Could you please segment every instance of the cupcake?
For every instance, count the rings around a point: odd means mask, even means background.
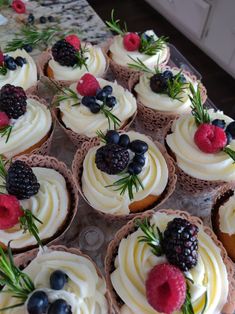
[[[35,63],[31,56],[23,49],[18,49],[8,53],[3,54],[0,50],[0,88],[7,84],[10,84],[21,87],[25,90],[29,89],[36,85],[37,79],[37,68]]]
[[[7,84],[0,89],[0,153],[8,158],[18,155],[27,154],[34,152],[44,154],[49,152],[53,133],[53,123],[51,113],[44,100],[32,95],[27,95],[22,88]]]
[[[159,212],[151,214],[146,219],[132,220],[117,233],[114,239],[109,245],[106,258],[106,271],[108,287],[116,313],[129,314],[173,313],[218,314],[222,313],[232,314],[235,308],[234,297],[234,268],[223,247],[211,230],[203,225],[199,218],[191,216],[184,212],[169,210],[160,210]]]
[[[20,281],[19,288],[15,282],[11,285],[6,283],[2,291],[12,289],[7,293],[2,293],[0,297],[0,311],[4,308],[10,308],[3,313],[20,314],[31,314],[40,313],[57,314],[61,313],[74,314],[78,314],[82,313],[87,314],[94,313],[105,314],[109,314],[109,300],[106,294],[106,285],[105,280],[100,272],[92,260],[88,256],[84,255],[77,249],[60,246],[54,246],[38,250],[34,250],[16,257],[14,262],[9,265],[11,271],[14,267],[18,272],[18,277]],[[1,273],[8,275],[6,268],[2,268]],[[1,252],[1,257],[8,261],[5,254]],[[4,284],[7,280],[1,280]],[[5,278],[0,274],[0,278]]]
[[[235,223],[235,214],[234,212],[235,204],[234,185],[230,185],[222,188],[216,195],[212,208],[212,223],[214,231],[219,239],[223,244],[229,255],[235,263],[235,227],[234,229]]]
[[[110,30],[116,34],[112,40],[109,46],[108,55],[110,63],[110,67],[113,72],[118,80],[126,87],[130,76],[134,73],[138,73],[138,69],[132,66],[133,61],[138,61],[138,60],[151,69],[154,70],[156,65],[160,66],[165,64],[168,62],[170,54],[169,49],[166,42],[167,38],[163,36],[159,37],[151,30],[140,33],[131,33],[127,31],[126,26],[122,29],[119,23],[119,20],[114,20],[113,10],[111,16],[111,21],[106,23]]]
[[[57,81],[76,81],[80,79],[84,74],[88,72],[98,77],[102,77],[105,73],[108,66],[106,59],[101,47],[91,45],[90,43],[80,42],[80,39],[75,35],[68,35],[63,39],[58,41],[54,44],[52,48],[41,54],[37,60],[40,71],[40,76],[45,75]]]
[[[6,248],[11,240],[11,246],[14,251],[25,251],[34,247],[38,244],[40,245],[51,242],[63,234],[69,227],[77,210],[78,198],[78,193],[74,182],[70,172],[64,164],[52,157],[35,155],[23,156],[11,163],[1,159],[0,168],[0,184],[1,188],[0,201],[0,246]]]
[[[85,141],[97,136],[97,132],[98,130],[104,133],[110,129],[127,129],[135,117],[137,109],[136,101],[134,97],[129,91],[125,89],[116,82],[110,82],[101,78],[96,78],[90,74],[87,73],[77,82],[62,90],[59,95],[54,98],[57,105],[56,116],[61,126],[76,146],[77,148]]]
[[[145,129],[151,132],[157,132],[156,136],[158,140],[163,140],[163,135],[162,133],[168,123],[176,119],[181,115],[186,113],[190,113],[191,109],[191,105],[189,84],[191,83],[195,90],[199,89],[202,96],[202,103],[204,103],[206,99],[206,90],[198,80],[188,72],[183,71],[177,68],[163,67],[155,68],[154,71],[145,66],[138,61],[134,63],[144,72],[138,77],[135,75],[130,78],[129,85],[130,90],[136,94],[138,107],[138,119],[143,125]]]
[[[174,190],[176,179],[171,158],[167,154],[163,147],[158,143],[153,141],[145,135],[132,131],[120,134],[115,131],[108,131],[107,134],[102,136],[102,140],[100,144],[96,141],[84,144],[81,149],[77,151],[73,163],[73,172],[79,186],[80,192],[89,204],[100,213],[104,213],[107,217],[116,219],[118,217],[128,219],[138,212],[145,211],[149,209],[156,208],[171,195]]]
[[[235,150],[235,122],[229,117],[224,115],[222,111],[212,109],[208,110],[203,108],[199,91],[195,92],[191,84],[192,100],[192,113],[180,116],[173,124],[166,137],[166,143],[175,160],[179,186],[185,191],[195,194],[201,193],[208,194],[209,192],[214,193],[216,189],[226,183],[231,182],[235,179],[234,148]]]

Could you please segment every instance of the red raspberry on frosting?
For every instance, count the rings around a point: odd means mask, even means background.
[[[186,282],[183,273],[176,267],[167,263],[157,265],[149,272],[148,277],[146,283],[146,291],[147,299],[150,305],[157,311],[161,313],[170,314],[176,311],[180,310],[185,301],[186,297]]]
[[[5,127],[9,125],[10,120],[6,113],[4,112],[0,112],[0,129]]]
[[[85,73],[80,79],[77,84],[77,90],[80,95],[85,96],[95,96],[97,91],[100,87],[99,83],[95,77],[89,73]]]
[[[81,44],[80,40],[76,35],[72,34],[67,36],[66,35],[65,40],[69,43],[77,50],[79,50],[81,46]]]
[[[19,0],[13,0],[12,5],[12,7],[17,13],[22,14],[26,12],[26,7],[23,1]]]
[[[129,51],[135,51],[139,49],[141,42],[140,36],[138,34],[134,33],[129,33],[125,35],[124,34],[123,40],[123,44],[126,50]]]
[[[19,201],[15,196],[3,194],[0,194],[0,230],[3,230],[8,229],[14,226],[19,222],[19,218],[23,215],[23,211],[21,210]]]
[[[194,140],[196,144],[200,150],[206,153],[216,153],[220,151],[226,146],[227,142],[227,137],[225,131],[221,128],[211,124],[210,124],[205,123],[200,125],[195,133],[194,138]]]
[[[4,56],[2,51],[0,49],[0,66],[3,66],[4,62]]]

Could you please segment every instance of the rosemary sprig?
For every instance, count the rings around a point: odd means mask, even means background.
[[[224,152],[228,155],[230,156],[233,161],[234,164],[235,162],[235,151],[233,150],[229,147],[225,147],[223,150],[223,152]]]
[[[193,96],[189,95],[192,105],[191,104],[192,111],[192,115],[194,116],[196,124],[199,125],[205,123],[209,123],[210,121],[210,117],[206,108],[204,108],[201,101],[201,97],[199,89],[198,88],[196,92],[195,90],[191,82],[189,86],[190,87],[190,91],[192,95]]]
[[[128,67],[135,69],[135,70],[143,72],[152,74],[159,73],[158,65],[155,69],[155,73],[144,64],[139,58],[135,59],[130,56],[128,57],[134,62],[132,63],[128,63]]]
[[[144,221],[143,221],[139,219],[136,220],[136,226],[140,228],[143,232],[146,235],[138,237],[139,238],[139,242],[143,242],[148,244],[152,249],[152,253],[157,256],[161,256],[163,254],[163,250],[162,246],[163,236],[161,232],[158,227],[156,229],[155,225],[150,225],[150,224],[147,218],[145,218]]]
[[[168,40],[168,37],[162,36],[155,40],[152,40],[151,36],[149,41],[147,38],[146,40],[145,36],[142,35],[141,38],[141,42],[139,50],[139,52],[143,53],[150,56],[154,55],[158,52],[164,49]]]
[[[112,110],[112,108],[108,108],[110,107],[106,106],[106,103],[105,100],[102,106],[101,104],[100,110],[105,116],[106,117],[108,121],[109,129],[111,129],[111,123],[113,123],[113,126],[115,130],[120,126],[121,122],[121,120],[111,112]]]
[[[0,285],[5,286],[6,290],[1,291],[1,293],[6,292],[11,293],[13,298],[19,299],[22,302],[5,308],[0,308],[0,312],[9,309],[19,306],[23,305],[27,299],[29,294],[35,290],[35,286],[29,276],[20,270],[14,263],[12,252],[9,243],[8,245],[7,256],[0,246]]]
[[[100,138],[101,142],[103,142],[105,145],[107,142],[105,136],[105,135],[101,130],[97,130],[96,133],[98,138]]]
[[[173,77],[172,81],[171,79],[167,80],[167,90],[166,92],[169,97],[177,100],[182,101],[182,97],[180,96],[184,90],[185,89],[188,87],[188,83],[185,83],[181,80],[182,70],[181,70]]]
[[[51,104],[56,106],[61,102],[67,100],[73,100],[76,102],[71,106],[76,106],[80,104],[80,100],[77,93],[71,89],[67,87],[61,88],[55,83],[53,82],[56,86],[58,90],[59,90],[61,94],[57,95],[55,101]]]
[[[114,19],[114,9],[112,9],[111,14],[111,21],[106,21],[106,24],[111,31],[120,35],[123,36],[127,33],[127,26],[125,22],[124,24],[124,28],[122,29],[119,22],[121,21],[119,19],[117,20]]]
[[[0,155],[0,177],[4,180],[5,180],[7,175],[6,166],[9,162],[9,160],[5,160],[3,156],[4,155]]]
[[[7,73],[7,69],[6,66],[0,66],[0,75],[4,75],[4,77]]]
[[[188,283],[188,282],[186,283],[187,287],[186,294],[186,298],[184,303],[182,307],[181,308],[182,314],[195,314],[191,301],[191,298],[190,287]],[[186,280],[189,278],[185,278]]]
[[[5,143],[7,143],[10,137],[13,127],[14,126],[9,125],[1,129],[0,130],[0,134],[1,138],[6,137]]]
[[[24,215],[20,217],[19,221],[20,223],[20,227],[23,231],[23,233],[29,232],[36,240],[39,246],[43,247],[43,246],[42,242],[39,236],[39,231],[37,226],[36,223],[37,222],[41,224],[43,224],[43,222],[36,217],[30,210],[21,208],[23,209]]]
[[[76,54],[77,60],[77,62],[75,66],[76,67],[82,68],[83,65],[85,67],[88,72],[90,70],[88,69],[86,61],[88,60],[88,57],[85,57],[85,53],[89,52],[89,49],[85,46],[83,47],[82,47],[78,50]]]

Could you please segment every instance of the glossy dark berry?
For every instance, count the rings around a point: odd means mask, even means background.
[[[120,137],[118,132],[114,130],[111,130],[107,131],[107,132],[105,136],[105,139],[108,144],[119,144],[119,139]]]
[[[14,195],[20,200],[24,199],[28,199],[32,196],[38,193],[40,186],[39,182],[38,182],[37,178],[30,167],[25,162],[18,160],[17,160],[11,164],[8,170],[6,178],[6,189],[9,194]]]
[[[103,87],[103,91],[105,91],[106,95],[111,95],[113,91],[113,90],[112,86],[108,85],[107,85]]]
[[[227,126],[226,131],[231,134],[232,138],[235,139],[235,121],[232,122]]]
[[[150,78],[150,86],[152,91],[156,93],[161,93],[166,91],[168,85],[167,84],[167,79],[160,73],[158,73],[154,75]]]
[[[39,19],[39,21],[41,24],[45,24],[47,21],[46,17],[45,16],[41,16]]]
[[[112,96],[108,97],[106,99],[106,104],[109,108],[113,108],[116,104],[117,102],[116,97]]]
[[[96,99],[95,96],[85,96],[81,99],[83,100],[81,101],[84,106],[89,107],[94,104],[96,103]]]
[[[42,314],[47,313],[47,311],[49,306],[49,302],[47,294],[43,291],[35,291],[31,296],[28,301],[27,306],[27,310],[29,314]]]
[[[129,155],[128,150],[116,144],[108,144],[106,145],[101,147],[97,150],[95,158],[95,162],[98,169],[102,171],[111,175],[117,174],[123,171],[127,167],[129,160]]]
[[[173,73],[169,70],[167,70],[163,72],[163,75],[166,80],[172,80],[173,78]]]
[[[71,306],[64,300],[62,299],[58,299],[52,303],[49,308],[48,313],[49,314],[72,314]]]
[[[148,144],[143,141],[139,140],[135,140],[131,142],[129,146],[132,151],[137,154],[145,154],[143,153],[147,152],[148,148]]]
[[[225,128],[226,124],[224,120],[220,119],[216,119],[212,121],[212,125],[214,125],[223,129]]]
[[[31,12],[28,16],[28,19],[27,20],[29,24],[34,24],[35,20],[35,18],[33,14]]]
[[[107,93],[102,89],[98,91],[96,95],[96,99],[102,101],[107,97]]]
[[[128,173],[132,175],[137,175],[142,171],[142,167],[140,165],[133,162],[131,162],[128,166]]]
[[[197,226],[191,223],[185,219],[180,218],[176,218],[169,222],[166,229],[164,233],[163,242],[163,246],[164,252],[169,263],[175,265],[183,271],[187,271],[196,266],[198,259],[198,240],[197,235],[199,230]]]
[[[133,162],[140,165],[142,168],[145,164],[145,156],[143,155],[135,155],[133,159]]]
[[[128,135],[127,134],[124,134],[120,135],[120,136],[118,144],[123,147],[127,148],[128,147],[130,143],[130,139]]]
[[[96,114],[100,112],[100,108],[101,108],[99,104],[97,103],[94,103],[90,104],[89,108],[92,113]]]
[[[8,57],[5,62],[5,64],[7,68],[8,69],[13,71],[16,70],[17,66],[17,65],[13,57]]]
[[[25,58],[24,58],[20,56],[17,56],[15,59],[15,63],[18,64],[16,65],[21,67],[28,62],[27,61]]]
[[[71,67],[75,65],[77,62],[77,58],[76,53],[77,55],[77,50],[69,43],[66,40],[62,39],[64,40],[60,40],[55,43],[52,48],[52,53],[54,60],[58,62],[60,65],[65,66]]]
[[[225,131],[227,139],[227,141],[226,145],[229,145],[232,140],[233,139],[231,134],[229,132]]]
[[[182,73],[179,78],[179,81],[182,83],[186,83],[187,81],[184,75]]]
[[[147,35],[145,32],[141,34],[141,39],[147,41],[149,43],[151,43],[155,41],[153,34],[152,36]]]
[[[68,280],[68,276],[64,272],[60,270],[57,270],[53,272],[50,277],[50,285],[51,289],[55,290],[59,290],[63,289],[64,285],[66,284]]]
[[[48,21],[50,22],[54,22],[55,20],[56,19],[52,16],[48,16]]]
[[[4,62],[6,62],[8,58],[9,60],[10,56],[6,54],[5,56],[4,54]]]
[[[27,52],[29,53],[32,52],[33,48],[31,45],[27,44],[23,46],[23,49]]]

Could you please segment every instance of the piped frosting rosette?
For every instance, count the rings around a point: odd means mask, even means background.
[[[45,293],[44,298],[44,303],[49,311],[60,309],[55,306],[59,299],[63,303],[65,308],[75,314],[87,314],[94,313],[107,314],[111,313],[110,302],[106,290],[106,283],[100,271],[92,260],[87,256],[81,253],[78,249],[72,248],[67,248],[63,246],[51,246],[39,251],[35,249],[29,252],[19,255],[15,259],[16,265],[21,267],[24,273],[28,275],[34,285],[35,289],[22,306],[11,309],[4,312],[9,313],[25,314],[28,313],[30,299],[39,291]],[[10,294],[1,294],[0,298],[1,302],[1,308],[15,304],[18,300],[13,298]],[[64,285],[58,290],[53,289],[53,284],[57,283],[54,273],[59,272],[64,275]],[[54,277],[52,284],[51,283],[50,277]]]
[[[148,243],[139,241],[146,235],[140,225],[140,223],[136,224],[136,220],[132,220],[128,224],[118,231],[114,239],[109,245],[105,262],[107,281],[108,287],[116,313],[128,314],[163,313],[163,310],[159,311],[156,309],[169,306],[173,309],[176,299],[183,296],[174,291],[174,296],[168,304],[166,298],[171,298],[167,291],[167,285],[174,285],[174,280],[178,280],[175,268],[180,269],[180,264],[172,266],[173,260],[169,261],[169,246],[164,244],[164,251],[157,256],[154,252],[154,245],[151,247]],[[169,210],[161,210],[156,213],[140,216],[141,221],[146,225],[144,218],[149,222],[147,227],[154,226],[155,233],[157,231],[156,227],[164,237],[168,236],[170,240],[168,242],[172,241],[172,236],[166,233],[166,229],[170,228],[168,224],[170,222],[173,229],[174,218],[181,218],[185,221],[176,222],[187,225],[190,222],[190,228],[198,229],[197,238],[198,244],[197,261],[196,265],[192,268],[185,271],[181,270],[187,282],[187,304],[191,304],[195,314],[200,313],[204,310],[205,314],[233,313],[235,307],[234,298],[234,267],[221,243],[217,239],[212,230],[204,226],[199,218],[191,216],[184,212]],[[161,268],[161,264],[166,264],[166,271],[173,270],[176,277],[172,280],[169,272],[167,280],[164,273],[154,277],[154,272]],[[181,299],[182,304],[181,309],[171,311],[168,307],[170,313],[183,313],[183,307],[185,310],[185,300]],[[155,298],[151,300],[151,290],[145,290],[155,286],[160,287],[156,291]],[[157,280],[162,280],[165,290]],[[180,286],[174,289],[182,289],[183,281]],[[161,243],[165,243],[167,240],[163,238]],[[174,245],[171,250],[175,250]],[[180,263],[180,257],[177,262]]]

